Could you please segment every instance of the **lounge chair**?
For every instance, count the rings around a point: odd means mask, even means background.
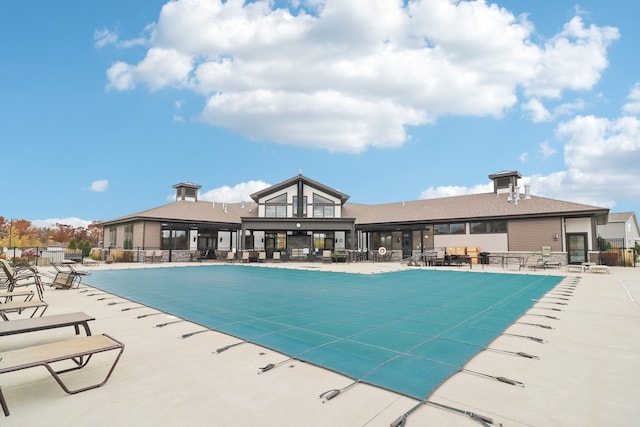
[[[446,254],[444,251],[436,251],[436,255],[434,259],[433,260],[433,265],[436,266],[444,266],[445,262]]]
[[[561,263],[552,256],[551,251],[551,247],[549,246],[543,246],[542,249],[542,260],[545,264],[545,268],[560,268]]]
[[[250,262],[250,252],[248,251],[243,251],[242,254],[241,262],[246,263]]]
[[[274,262],[280,262],[281,260],[281,253],[279,252],[273,252],[272,258]]]
[[[322,261],[325,262],[331,263],[332,261],[332,251],[330,250],[323,250],[322,257]]]
[[[40,316],[42,316],[46,310],[48,306],[46,302],[39,300],[32,300],[30,301],[11,301],[1,304],[0,305],[0,316],[3,320],[8,321],[9,319],[6,313],[16,312],[20,315],[23,311],[33,309],[33,312],[30,317],[34,317],[41,308]]]
[[[74,326],[76,336],[80,333],[79,327],[82,325],[88,337],[91,333],[88,322],[96,319],[82,312],[74,312],[55,315],[21,319],[12,320],[8,322],[0,322],[0,337],[17,334],[33,332],[65,327]]]
[[[124,350],[124,344],[105,334],[101,334],[33,346],[0,353],[0,374],[41,366],[48,370],[49,372],[64,391],[69,394],[74,394],[102,386],[108,381]],[[88,364],[93,355],[109,351],[118,351],[117,356],[107,373],[105,378],[101,382],[82,387],[71,389],[63,381],[61,377],[63,373],[80,369]],[[55,370],[52,365],[71,360],[75,366],[61,370]],[[0,389],[0,404],[6,417],[10,415],[5,397]]]
[[[266,260],[266,252],[264,251],[260,251],[259,254],[258,258],[258,262],[265,262]]]
[[[72,263],[57,264],[56,263],[52,264],[52,265],[57,272],[56,279],[55,277],[53,285],[58,288],[62,287],[65,288],[70,288],[75,284],[77,288],[80,286],[83,277],[91,275],[91,273],[87,271],[81,271],[75,269]],[[64,280],[71,279],[71,284],[67,286],[56,286],[56,281],[60,285],[63,278]],[[61,274],[64,274],[59,278],[57,276]],[[64,276],[66,273],[70,277]]]
[[[12,301],[14,297],[24,297],[23,302],[30,301],[32,300],[34,295],[34,291],[15,291],[13,292],[0,292],[0,299],[4,299],[3,303],[6,303]]]
[[[40,275],[35,267],[30,267],[17,269],[13,269],[6,260],[0,258],[0,266],[6,278],[7,284],[7,292],[13,292],[17,286],[18,287],[35,285],[40,300],[42,300],[44,291]]]
[[[57,289],[72,289],[74,282],[74,277],[69,273],[64,273],[60,272],[56,274],[51,286]]]
[[[546,267],[545,263],[543,261],[540,257],[536,256],[531,256],[529,257],[528,257],[525,263],[525,267],[529,269],[535,270],[540,269],[545,269]]]
[[[226,262],[235,262],[235,252],[232,251],[228,251],[226,260],[228,261]]]

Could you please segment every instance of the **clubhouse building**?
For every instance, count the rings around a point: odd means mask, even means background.
[[[493,182],[493,192],[489,193],[373,205],[348,203],[349,196],[300,174],[251,195],[251,201],[236,203],[223,203],[198,200],[199,185],[185,182],[174,185],[177,200],[166,205],[102,222],[104,249],[127,251],[132,261],[144,261],[150,254],[166,262],[199,259],[243,259],[242,252],[249,252],[252,260],[270,260],[274,259],[315,261],[328,251],[345,255],[345,260],[400,260],[435,250],[460,251],[473,256],[480,254],[511,255],[525,257],[540,252],[542,247],[550,247],[554,257],[563,264],[590,261],[597,252],[597,226],[607,224],[609,209],[531,195],[529,186],[520,186],[518,180],[523,176],[516,171],[503,171],[488,176]]]

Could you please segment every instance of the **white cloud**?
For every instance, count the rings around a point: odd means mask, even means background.
[[[548,98],[558,99],[564,91],[592,89],[607,65],[606,49],[619,35],[615,28],[585,25],[581,17],[572,18],[558,35],[537,45],[532,40],[534,25],[523,15],[517,17],[504,8],[483,1],[417,0],[410,2],[383,0],[368,2],[365,8],[359,0],[337,0],[294,2],[291,9],[276,9],[272,1],[176,0],[164,5],[158,20],[147,29],[151,46],[139,63],[116,62],[107,70],[108,89],[131,90],[142,84],[154,90],[170,87],[187,89],[207,98],[201,118],[212,125],[225,127],[255,139],[326,149],[332,151],[361,152],[370,147],[395,147],[410,139],[407,127],[432,123],[441,115],[498,117],[518,103],[518,93],[524,93],[523,108],[536,121],[545,121],[551,116],[539,99]],[[107,32],[96,39],[105,43],[114,37]]]
[[[107,190],[109,186],[109,181],[105,179],[103,180],[97,180],[92,182],[90,187],[90,191],[97,192],[103,192]]]
[[[557,150],[550,146],[549,142],[548,141],[544,141],[539,144],[539,150],[540,154],[543,159],[546,159],[554,155],[557,151]]]
[[[118,40],[117,34],[107,29],[101,30],[95,30],[94,35],[95,46],[99,49],[107,45],[111,44],[115,44]]]
[[[624,113],[632,115],[636,115],[640,114],[640,83],[636,83],[627,98],[630,101],[624,105],[622,109]]]
[[[246,202],[251,201],[250,195],[256,192],[266,188],[272,185],[260,180],[253,180],[237,184],[232,187],[228,186],[224,186],[212,189],[205,192],[200,192],[198,199],[200,200],[225,203],[235,203],[244,201]]]
[[[30,222],[36,227],[43,228],[55,228],[56,224],[60,224],[69,225],[75,227],[82,227],[86,228],[94,222],[85,220],[75,217],[68,217],[66,218],[55,218],[34,220]]]
[[[523,152],[518,158],[521,163],[526,163],[526,162],[528,159],[528,154],[527,152]]]
[[[551,113],[547,110],[539,99],[535,98],[531,98],[526,102],[522,104],[522,108],[531,118],[532,122],[537,123],[551,121],[552,117]]]
[[[492,192],[494,183],[490,182],[485,184],[478,184],[472,187],[462,186],[448,186],[430,187],[423,191],[420,196],[420,199],[430,199],[435,198],[457,196],[469,194],[478,194]]]
[[[94,31],[94,44],[97,49],[100,49],[108,45],[113,45],[120,48],[129,48],[137,46],[141,46],[149,43],[150,35],[153,33],[154,25],[152,24],[145,27],[142,36],[127,40],[121,40],[118,34],[118,30],[113,30],[103,29]]]
[[[571,115],[580,110],[584,109],[585,105],[583,100],[579,99],[572,102],[564,103],[557,106],[551,111],[548,110],[538,98],[531,98],[521,105],[522,109],[531,120],[534,123],[548,122],[557,119],[558,117]]]
[[[613,119],[590,116],[579,116],[558,125],[556,129],[556,137],[564,143],[564,162],[567,169],[546,174],[533,174],[522,178],[521,184],[530,183],[531,193],[535,195],[613,209],[617,200],[627,200],[640,201],[640,182],[638,171],[640,163],[640,118],[624,115]],[[422,198],[429,198],[476,193],[480,189],[491,191],[493,189],[480,184],[473,187],[432,187],[422,192]],[[546,158],[555,154],[556,150],[545,140],[539,144],[541,158]],[[632,90],[628,98],[633,100],[637,95],[637,84]]]

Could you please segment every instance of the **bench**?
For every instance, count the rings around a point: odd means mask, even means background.
[[[585,270],[585,266],[580,264],[567,264],[566,267],[567,271],[573,271],[584,272]]]
[[[600,272],[610,274],[610,269],[608,266],[604,265],[591,265],[588,267],[588,271],[591,272]]]
[[[79,326],[83,326],[87,336],[92,335],[88,323],[96,319],[82,312],[70,313],[30,318],[22,319],[18,319],[0,323],[0,337],[3,336],[39,331],[70,326],[74,326],[76,335],[80,335]]]
[[[32,318],[35,316],[39,309],[42,309],[40,316],[42,316],[46,310],[48,306],[46,302],[38,300],[39,301],[11,301],[1,304],[0,305],[0,317],[6,321],[8,321],[7,312],[17,312],[20,314],[22,311],[30,309],[35,309],[30,317]]]
[[[64,391],[69,394],[74,394],[104,385],[110,377],[124,350],[124,344],[105,334],[101,334],[37,345],[20,349],[11,350],[0,353],[0,374],[41,366],[48,370],[49,372]],[[62,381],[61,374],[83,368],[88,364],[93,355],[118,349],[118,354],[105,377],[101,382],[78,388],[71,389]],[[64,361],[72,361],[75,366],[61,370],[54,369],[52,365]],[[5,416],[9,416],[8,405],[0,388],[0,402]]]

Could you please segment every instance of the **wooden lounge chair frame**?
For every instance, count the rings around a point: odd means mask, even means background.
[[[95,320],[95,318],[83,312],[68,313],[46,316],[12,320],[8,322],[0,322],[0,337],[5,336],[26,333],[73,326],[75,330],[76,335],[80,334],[79,326],[83,327],[87,336],[91,335],[90,328],[88,322]]]
[[[0,374],[41,366],[48,370],[55,380],[66,393],[73,394],[100,387],[108,381],[124,350],[124,344],[106,334],[102,334],[32,346],[0,353]],[[101,382],[82,387],[71,389],[65,384],[60,375],[64,373],[80,369],[86,366],[95,354],[115,350],[119,351],[105,378]],[[54,369],[52,365],[67,360],[72,361],[75,366],[61,370]],[[0,388],[0,404],[6,417],[10,415],[6,401]]]

